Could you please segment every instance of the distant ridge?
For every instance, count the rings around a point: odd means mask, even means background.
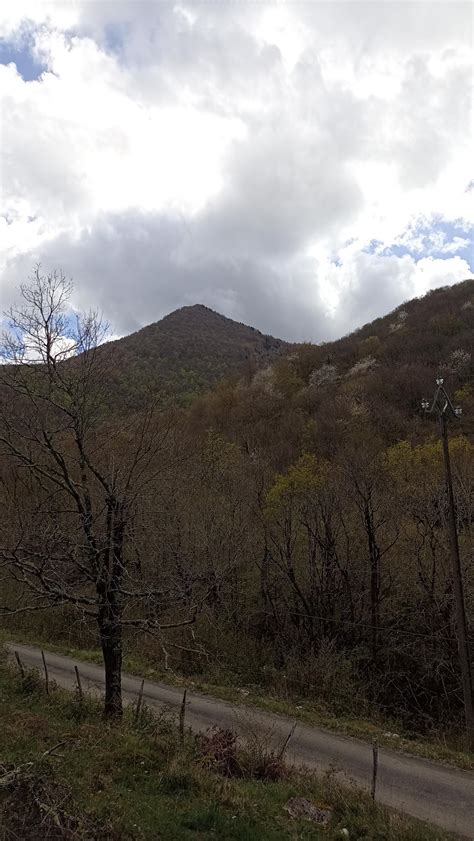
[[[291,344],[227,317],[202,304],[184,306],[130,335],[102,346],[98,351],[107,369],[107,393],[111,407],[133,409],[142,407],[146,395],[151,393],[161,403],[188,403],[226,377],[243,374],[274,362],[279,358],[293,354],[298,347],[307,349],[307,364],[316,367],[326,362],[334,364],[343,375],[361,360],[374,356],[378,365],[368,373],[366,385],[385,379],[385,405],[393,408],[395,404],[411,402],[423,391],[424,372],[429,368],[434,372],[460,347],[474,359],[474,330],[472,324],[474,309],[474,280],[468,279],[461,283],[432,290],[424,296],[403,303],[392,312],[365,325],[339,340],[318,345]],[[407,387],[413,390],[413,394],[405,394]]]

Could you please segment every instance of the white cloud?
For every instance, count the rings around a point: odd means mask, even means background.
[[[7,2],[0,11],[0,36],[21,46],[25,30],[34,38],[35,55],[48,69],[38,81],[25,82],[12,66],[0,66],[3,157],[1,175],[3,253],[0,259],[0,305],[7,305],[12,287],[37,260],[56,261],[76,280],[78,302],[101,306],[119,333],[162,316],[167,308],[200,300],[284,337],[326,338],[348,330],[435,284],[444,285],[469,277],[467,233],[473,220],[472,194],[465,189],[472,179],[471,56],[472,25],[470,4],[443,2],[224,4],[121,2]],[[386,254],[387,248],[399,245],[411,251],[407,255]],[[436,257],[425,256],[428,241]]]

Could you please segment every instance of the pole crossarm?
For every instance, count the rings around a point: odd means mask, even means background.
[[[421,404],[424,411],[433,414],[437,414],[440,418],[449,416],[454,419],[458,419],[462,416],[462,411],[460,407],[454,406],[444,386],[444,382],[443,378],[439,377],[436,380],[437,387],[430,407],[429,400],[423,399]]]

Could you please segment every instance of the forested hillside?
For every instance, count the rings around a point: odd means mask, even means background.
[[[435,290],[422,298],[406,302],[388,315],[335,342],[292,345],[227,318],[201,305],[185,307],[129,336],[101,346],[98,354],[107,384],[106,400],[110,408],[126,411],[141,408],[150,397],[162,404],[186,404],[227,377],[248,383],[259,370],[257,379],[267,392],[273,391],[292,398],[297,394],[317,408],[320,394],[342,403],[347,400],[360,411],[376,409],[384,435],[396,437],[402,433],[408,416],[418,415],[420,394],[431,390],[435,373],[442,370],[455,388],[459,388],[471,372],[469,355],[474,353],[474,281],[468,280],[453,287]]]
[[[217,325],[213,343],[205,337],[191,349],[197,369],[206,370],[212,356],[233,360],[257,350],[260,361],[275,347],[279,355],[220,384],[188,405],[124,419],[94,411],[107,380],[95,384],[84,361],[73,387],[56,370],[29,372],[27,386],[9,385],[19,402],[9,401],[2,414],[2,521],[0,537],[3,564],[12,573],[0,603],[44,608],[8,618],[10,623],[88,644],[99,635],[105,657],[123,645],[177,670],[322,705],[340,714],[392,716],[413,732],[462,734],[463,706],[454,622],[442,455],[435,419],[421,412],[420,398],[433,396],[436,375],[442,372],[449,393],[465,412],[450,428],[457,522],[471,629],[474,618],[473,528],[474,524],[474,384],[473,380],[474,282],[470,280],[411,302],[334,344],[282,347],[257,333],[199,308],[176,312],[163,322],[170,338],[168,350],[177,367],[184,340],[183,321]],[[132,340],[136,360],[149,341],[150,365],[156,325],[114,345],[114,360],[126,384],[128,357],[119,353]]]
[[[457,430],[469,435],[474,432],[473,358],[474,354],[474,280],[468,280],[456,286],[433,291],[424,297],[407,302],[388,315],[337,341],[318,345],[304,344],[291,346],[283,356],[259,369],[253,376],[226,383],[222,382],[215,391],[196,403],[191,412],[205,424],[214,424],[230,430],[248,450],[269,445],[269,456],[276,466],[284,465],[297,452],[308,448],[329,454],[349,435],[359,428],[371,427],[384,443],[394,443],[406,437],[413,441],[426,439],[434,430],[433,422],[427,421],[421,410],[421,397],[432,397],[437,374],[444,376],[454,401],[462,403],[464,414]]]
[[[125,409],[141,407],[149,395],[162,404],[172,402],[185,403],[209,388],[222,377],[241,372],[276,356],[284,350],[286,343],[225,317],[202,305],[181,308],[162,319],[125,338],[103,345],[100,350],[101,360],[107,371],[109,404]]]

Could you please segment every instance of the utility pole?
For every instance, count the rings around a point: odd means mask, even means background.
[[[444,387],[444,378],[438,377],[436,381],[437,388],[431,408],[428,400],[422,399],[422,408],[426,411],[436,414],[439,418],[443,451],[445,478],[448,502],[448,517],[450,552],[451,556],[456,624],[456,634],[462,679],[467,746],[468,750],[474,751],[474,688],[469,649],[468,631],[462,571],[457,530],[455,506],[449,448],[447,417],[460,418],[463,411],[458,407],[454,407]]]

